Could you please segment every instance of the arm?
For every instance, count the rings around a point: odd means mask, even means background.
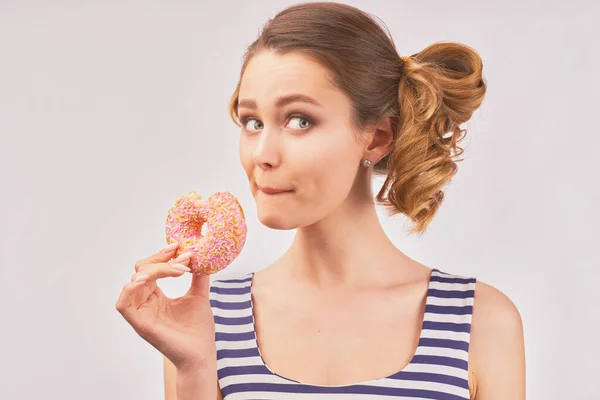
[[[470,368],[472,381],[471,391],[473,400],[525,400],[526,391],[525,376],[525,357],[522,321],[519,311],[510,299],[504,294],[493,287],[478,281],[476,287],[471,330],[470,353]]]
[[[165,396],[165,400],[178,400],[178,392],[184,398],[181,394],[186,392],[193,393],[199,393],[202,387],[198,387],[203,384],[203,378],[201,377],[191,375],[185,376],[180,375],[178,376],[176,367],[168,358],[164,357],[164,374]],[[221,392],[217,380],[217,391],[216,400],[223,400]]]
[[[166,357],[164,357],[163,369],[164,371],[165,400],[177,400],[176,383],[176,368],[174,364]]]

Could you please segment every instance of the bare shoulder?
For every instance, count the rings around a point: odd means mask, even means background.
[[[522,329],[522,320],[519,310],[510,298],[500,290],[488,284],[478,280],[475,289],[473,315],[473,329],[484,330],[491,334],[495,333],[502,334],[519,333]]]
[[[516,305],[506,294],[494,287],[481,281],[477,281],[474,297],[471,331],[469,358],[470,384],[476,400],[483,400],[495,398],[525,399],[525,363],[523,325],[521,315]]]

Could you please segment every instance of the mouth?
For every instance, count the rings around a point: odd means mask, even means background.
[[[285,193],[292,192],[292,190],[268,187],[264,187],[257,185],[257,187],[259,191],[265,194],[272,195],[276,195]]]

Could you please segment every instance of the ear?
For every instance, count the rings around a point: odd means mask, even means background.
[[[363,157],[369,159],[372,163],[374,165],[387,155],[392,149],[394,137],[395,136],[398,122],[398,118],[392,115],[387,115],[375,126],[366,149]]]

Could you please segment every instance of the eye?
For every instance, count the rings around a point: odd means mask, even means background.
[[[263,126],[262,122],[256,119],[252,118],[243,118],[242,117],[241,122],[244,127],[244,129],[250,132],[254,132],[255,130],[259,130],[263,128]]]
[[[301,115],[292,115],[288,121],[288,124],[291,124],[290,128],[297,130],[305,130],[314,124],[313,120],[305,116]],[[255,132],[263,129],[264,125],[261,121],[252,117],[249,116],[245,117],[240,117],[239,120],[245,131],[250,132]]]
[[[290,122],[295,120],[299,122],[290,128],[295,129],[302,129],[300,130],[306,129],[312,125],[313,125],[313,121],[308,118],[303,116],[297,115],[290,117]]]

